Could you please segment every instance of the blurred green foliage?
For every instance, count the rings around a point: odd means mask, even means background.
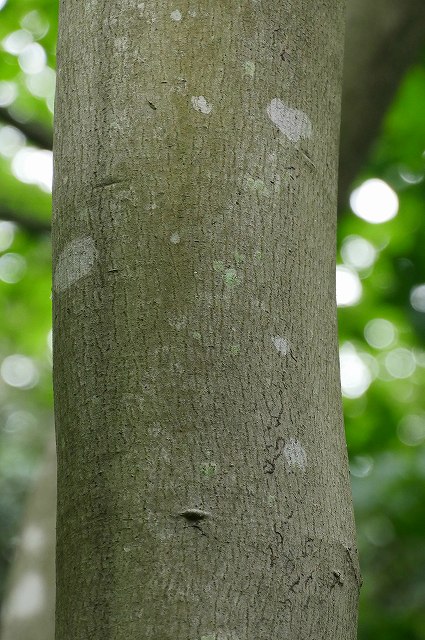
[[[359,640],[419,640],[425,638],[423,615],[425,599],[425,341],[425,312],[411,307],[411,288],[425,283],[425,120],[422,107],[425,102],[425,56],[406,76],[358,183],[379,177],[394,189],[399,199],[399,214],[388,222],[374,225],[354,215],[349,208],[341,214],[338,235],[338,264],[345,264],[360,279],[362,294],[358,302],[339,309],[345,416],[364,584],[361,599]],[[30,156],[16,155],[32,146],[31,138],[20,135],[19,129],[51,132],[57,20],[56,4],[43,0],[0,0],[0,107],[16,121],[16,128],[0,119],[0,219],[9,220],[13,214],[41,223],[28,230],[28,224],[0,225],[0,464],[0,594],[3,587],[21,517],[24,499],[52,425],[51,358],[49,335],[51,325],[50,280],[50,238],[43,225],[50,217],[50,195],[41,175],[24,164]],[[31,162],[42,166],[48,156],[38,156]]]

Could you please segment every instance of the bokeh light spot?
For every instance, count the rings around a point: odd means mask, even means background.
[[[16,226],[12,223],[8,221],[0,221],[0,251],[4,251],[8,249],[12,244],[15,236]]]
[[[14,354],[6,357],[3,361],[0,368],[0,372],[3,379],[10,386],[22,389],[28,389],[33,387],[37,384],[39,376],[35,363],[31,358],[20,354]]]
[[[373,245],[365,239],[359,236],[353,236],[355,235],[346,237],[342,245],[341,252],[342,257],[345,264],[359,270],[366,269],[372,266],[376,260],[377,252]]]
[[[365,521],[364,530],[366,537],[373,545],[381,547],[390,543],[394,538],[394,528],[392,523],[387,516],[380,515]]]
[[[6,125],[1,127],[0,128],[0,154],[7,158],[11,157],[21,148],[25,145],[26,139],[24,135],[16,128],[12,126]]]
[[[20,254],[12,253],[5,253],[0,258],[0,280],[8,284],[14,284],[20,281],[24,276],[26,269],[26,261]]]
[[[56,75],[53,69],[49,67],[45,67],[40,72],[29,75],[26,79],[26,84],[30,92],[35,96],[41,98],[49,98],[54,96],[55,91]]]
[[[23,433],[28,432],[33,429],[37,428],[38,423],[36,417],[31,413],[27,411],[23,410],[15,410],[7,417],[4,429],[6,433]]]
[[[383,349],[388,347],[396,340],[396,330],[393,324],[386,319],[376,318],[367,323],[364,332],[365,338],[369,345],[377,349]]]
[[[397,429],[398,436],[401,442],[409,446],[416,446],[422,443],[425,439],[425,417],[418,415],[407,415],[399,422]]]
[[[16,98],[18,94],[18,90],[16,85],[14,82],[6,81],[0,81],[0,107],[5,107],[9,106],[13,103]]]
[[[42,150],[26,147],[17,152],[13,158],[12,163],[12,172],[20,181],[29,184],[36,184],[42,189],[47,192],[51,192],[52,187],[53,167],[53,163],[52,152],[47,150]]]
[[[336,268],[336,293],[337,305],[341,307],[350,306],[357,304],[361,298],[362,292],[362,285],[358,275],[354,270],[346,266],[338,265]]]
[[[352,475],[359,478],[363,478],[368,476],[372,472],[374,461],[370,456],[355,456],[350,465],[350,471]]]
[[[394,378],[401,379],[406,378],[412,375],[416,368],[416,363],[414,355],[411,351],[405,348],[398,348],[389,352],[385,358],[385,366],[389,374]]]
[[[26,14],[22,19],[20,24],[24,28],[31,32],[36,39],[40,39],[46,35],[49,29],[49,23],[37,10],[33,10]]]
[[[420,285],[416,286],[411,290],[410,295],[410,302],[413,308],[417,311],[425,313],[425,283]]]
[[[31,33],[25,29],[21,29],[11,33],[3,39],[2,44],[4,50],[13,55],[19,55],[29,44],[33,42],[33,37]]]
[[[24,72],[28,74],[38,74],[45,68],[47,59],[46,53],[43,47],[37,43],[32,43],[27,45],[19,55],[19,65]]]
[[[369,387],[372,381],[372,376],[368,367],[351,343],[346,343],[340,347],[340,367],[341,385],[342,393],[345,397],[354,399],[363,395]]]
[[[359,217],[371,223],[376,224],[385,222],[392,219],[397,215],[399,206],[398,196],[392,188],[385,182],[379,179],[371,179],[366,181],[356,189],[352,193],[350,197],[350,205],[354,213]]]

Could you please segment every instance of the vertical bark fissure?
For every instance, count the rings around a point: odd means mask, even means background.
[[[55,137],[54,244],[54,378],[58,453],[57,638],[227,640],[285,638],[346,640],[355,637],[358,585],[354,531],[339,389],[334,281],[337,155],[341,82],[343,11],[338,0],[278,2],[126,2],[92,0],[83,4],[70,0],[61,4]]]

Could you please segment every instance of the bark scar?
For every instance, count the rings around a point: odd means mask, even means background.
[[[198,522],[207,518],[211,516],[209,512],[196,508],[190,508],[192,509],[187,509],[179,513],[180,516],[193,523],[198,523]]]

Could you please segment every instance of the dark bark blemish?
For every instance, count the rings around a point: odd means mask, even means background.
[[[197,523],[197,522],[205,519],[211,516],[209,512],[196,508],[187,509],[179,513],[180,516],[193,523]]]

